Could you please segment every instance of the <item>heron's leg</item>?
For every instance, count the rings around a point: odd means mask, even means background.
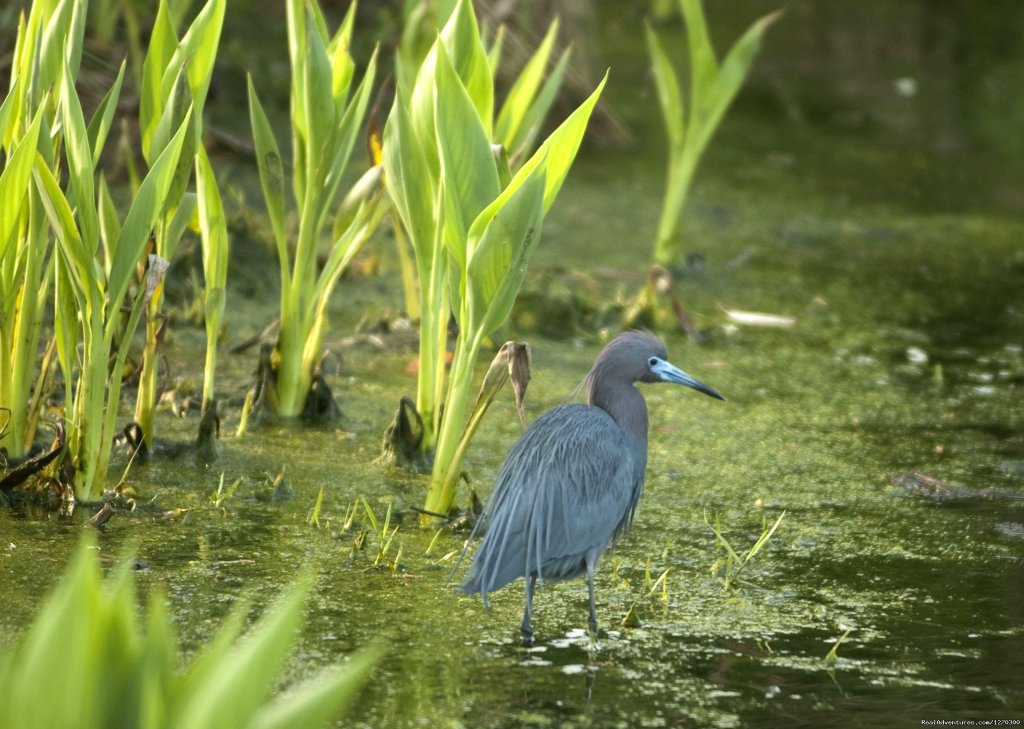
[[[533,645],[533,632],[531,623],[533,594],[536,581],[536,576],[529,576],[526,581],[526,596],[523,620],[521,626],[522,643],[524,647],[529,647]]]
[[[594,583],[595,569],[595,558],[588,555],[586,558],[586,564],[589,599],[589,630],[595,641],[598,635],[598,630],[595,601],[595,587]]]

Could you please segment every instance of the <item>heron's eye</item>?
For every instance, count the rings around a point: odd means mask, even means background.
[[[654,357],[651,357],[648,362],[649,366],[653,367],[658,364],[658,358]]]

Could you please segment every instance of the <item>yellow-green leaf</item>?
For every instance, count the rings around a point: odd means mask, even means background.
[[[5,166],[0,176],[0,200],[4,201],[0,208],[0,260],[6,255],[6,249],[13,237],[21,213],[22,203],[27,192],[33,165],[35,159],[41,121],[44,109],[40,105],[26,134],[21,138],[11,154],[7,157]]]
[[[542,163],[533,167],[518,184],[510,185],[475,221],[470,231],[469,259],[466,277],[466,306],[472,321],[459,323],[471,328],[471,336],[482,337],[492,332],[504,322],[510,312],[525,276],[529,259],[539,242],[544,211],[545,173],[547,165]]]
[[[448,55],[443,46],[439,46],[437,57],[435,116],[436,141],[440,159],[447,201],[445,227],[448,232],[447,241],[461,266],[465,267],[465,241],[468,228],[484,208],[492,202],[500,191],[495,160],[484,126],[469,95],[448,59]]]
[[[143,181],[126,217],[113,255],[108,286],[109,299],[115,307],[120,304],[127,291],[132,271],[144,248],[156,219],[163,209],[186,135],[192,132],[190,109],[175,135],[154,163]]]
[[[495,140],[511,151],[515,152],[514,141],[519,135],[520,128],[542,82],[557,35],[559,24],[557,19],[551,23],[546,35],[541,44],[522,70],[509,91],[499,113],[494,133]]]
[[[441,33],[441,37],[447,49],[451,63],[462,82],[484,125],[487,138],[491,138],[491,127],[493,116],[493,82],[490,63],[486,50],[483,45],[471,0],[460,0]]]
[[[259,176],[270,221],[278,251],[279,258],[283,262],[288,261],[284,225],[285,208],[283,163],[274,134],[253,85],[251,76],[247,76],[247,81],[251,122]],[[282,264],[282,276],[288,277],[288,268]]]
[[[648,46],[652,62],[652,68],[659,102],[669,139],[671,149],[676,150],[684,141],[684,107],[678,78],[672,65],[656,32],[647,24],[645,29]]]

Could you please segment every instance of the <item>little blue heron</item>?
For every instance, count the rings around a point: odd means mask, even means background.
[[[681,384],[724,401],[718,392],[668,362],[665,344],[653,334],[631,330],[615,337],[600,353],[586,379],[589,405],[564,404],[539,416],[512,447],[503,463],[482,520],[488,529],[461,589],[467,593],[480,592],[486,607],[489,593],[521,577],[526,578],[526,597],[521,633],[524,646],[533,644],[531,618],[533,593],[537,580],[565,581],[586,573],[589,592],[589,627],[593,636],[597,635],[594,583],[595,566],[601,553],[630,526],[642,492],[647,458],[648,416],[644,396],[633,386],[636,382]]]

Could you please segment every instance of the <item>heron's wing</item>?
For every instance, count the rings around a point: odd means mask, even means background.
[[[463,588],[467,592],[490,593],[520,576],[532,575],[552,579],[565,579],[583,572],[587,553],[599,553],[630,520],[642,487],[643,461],[614,421],[602,409],[580,405],[564,405],[540,416],[511,449],[502,467],[485,512],[488,529]]]

